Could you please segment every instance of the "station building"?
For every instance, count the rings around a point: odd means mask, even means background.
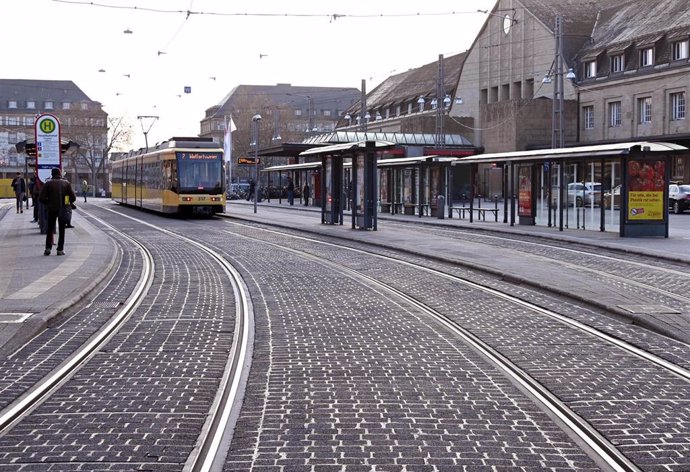
[[[60,120],[63,140],[80,144],[72,147],[63,155],[63,169],[74,186],[84,178],[97,189],[109,189],[109,167],[106,154],[108,125],[108,116],[99,102],[92,100],[72,81],[57,80],[0,79],[0,178],[12,178],[16,172],[24,173],[28,177],[34,173],[35,158],[17,149],[24,149],[23,143],[33,142],[35,116],[45,113],[53,114]]]

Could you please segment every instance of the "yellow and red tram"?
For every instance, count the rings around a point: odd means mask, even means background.
[[[117,203],[164,213],[186,215],[224,213],[226,203],[223,150],[209,138],[181,137],[174,137],[147,151],[131,152],[127,157],[114,161],[112,167],[112,197]]]

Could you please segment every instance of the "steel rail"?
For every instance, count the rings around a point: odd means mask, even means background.
[[[595,456],[614,472],[640,472],[639,468],[626,457],[613,445],[584,419],[574,412],[547,389],[523,370],[471,332],[432,308],[398,289],[367,275],[300,250],[265,241],[250,236],[238,235],[244,238],[261,242],[315,261],[320,264],[327,265],[332,269],[377,286],[383,291],[387,291],[402,299],[445,327],[482,355],[493,365],[501,370],[547,411],[555,417],[590,449]],[[452,279],[458,282],[467,283],[464,279],[388,256],[373,254],[382,259],[392,261]],[[370,255],[367,251],[345,247],[326,242],[288,234],[289,237]],[[504,293],[503,299],[522,302],[523,306],[532,305]],[[473,288],[485,290],[481,285],[470,282]],[[286,234],[261,228],[262,231],[273,232],[284,236]],[[493,289],[487,289],[491,293],[497,295],[501,293]]]
[[[220,265],[230,281],[235,299],[240,301],[236,304],[236,320],[232,346],[229,353],[220,387],[217,393],[208,417],[202,429],[202,433],[184,466],[184,471],[207,472],[217,467],[221,443],[227,430],[233,430],[230,424],[239,407],[237,400],[240,395],[245,368],[248,364],[250,349],[249,345],[252,310],[248,292],[240,274],[222,255],[199,242],[175,232],[111,209],[107,210],[190,244],[210,255]]]
[[[50,395],[54,389],[69,378],[76,370],[90,359],[119,329],[132,312],[140,305],[152,282],[155,266],[152,255],[145,247],[129,236],[122,235],[138,246],[144,261],[141,275],[136,287],[128,299],[104,327],[77,350],[72,356],[39,382],[25,395],[2,411],[0,415],[0,436]],[[98,222],[111,229],[116,229],[104,221],[94,217]]]

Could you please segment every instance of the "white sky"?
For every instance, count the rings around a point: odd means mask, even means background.
[[[329,2],[322,0],[256,0],[252,2],[222,0],[0,0],[3,22],[0,38],[6,49],[1,78],[71,80],[93,100],[100,101],[110,116],[128,116],[134,130],[132,148],[145,145],[139,115],[158,115],[148,135],[149,145],[173,136],[193,136],[199,134],[199,123],[206,109],[218,103],[238,84],[271,85],[282,82],[301,86],[360,87],[362,79],[366,79],[368,92],[390,75],[436,61],[440,53],[449,56],[467,50],[488,16],[477,10],[491,10],[497,0],[435,0],[431,2],[414,2],[398,0],[351,0],[344,2]],[[191,94],[184,94],[184,86],[192,87]],[[167,12],[150,12],[141,9],[159,9]],[[257,16],[253,14],[277,14],[282,16]],[[360,17],[346,15],[373,15]]]

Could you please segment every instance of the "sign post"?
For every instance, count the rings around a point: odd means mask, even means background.
[[[60,124],[58,118],[50,114],[40,114],[35,121],[36,166],[37,177],[42,184],[50,178],[52,168],[62,168],[61,161],[61,145]]]

